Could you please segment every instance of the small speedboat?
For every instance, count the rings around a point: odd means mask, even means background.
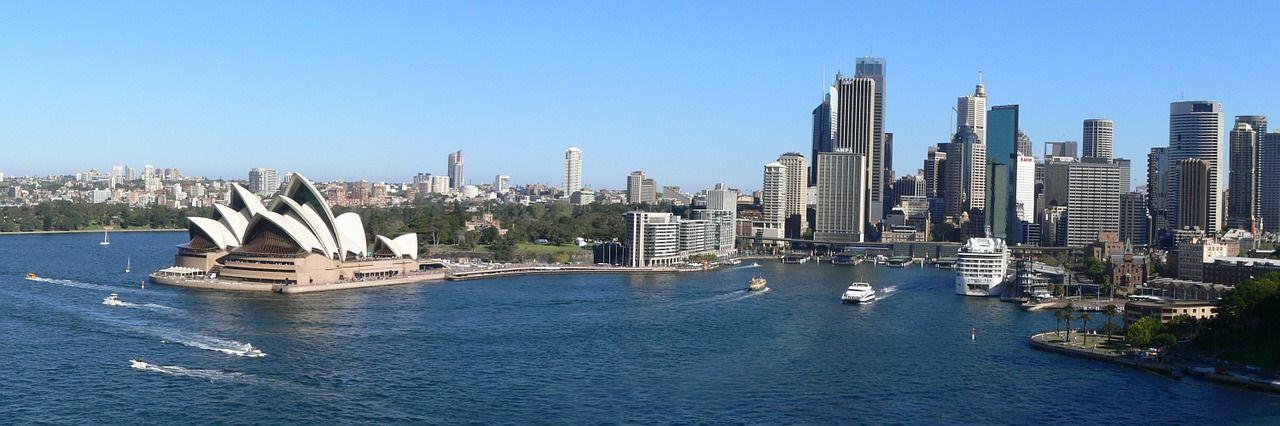
[[[764,277],[760,276],[755,276],[749,282],[748,291],[760,291],[766,288],[767,281]]]
[[[117,293],[111,293],[108,297],[104,298],[102,304],[110,306],[125,306],[125,302],[119,299]]]
[[[874,301],[876,298],[875,291],[870,284],[863,282],[853,282],[841,296],[843,302],[848,303],[868,303]]]
[[[39,277],[36,274],[32,273],[27,273],[25,278],[28,280],[35,280]]]
[[[143,370],[148,369],[151,365],[143,361],[138,360],[134,359],[131,359],[130,362],[132,368],[134,369]]]

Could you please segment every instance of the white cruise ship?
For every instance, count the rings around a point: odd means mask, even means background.
[[[995,238],[970,238],[958,253],[956,265],[956,293],[961,295],[985,297],[990,296],[999,296],[1008,280],[1008,270],[1010,262],[1010,254],[1008,248],[1003,240]]]

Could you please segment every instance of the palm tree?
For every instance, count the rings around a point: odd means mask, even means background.
[[[1084,332],[1084,342],[1083,344],[1087,346],[1088,335],[1088,322],[1092,319],[1090,315],[1086,312],[1081,314],[1079,318],[1083,323],[1084,327],[1083,326]]]
[[[1114,326],[1112,323],[1112,318],[1119,314],[1119,309],[1116,305],[1108,304],[1103,313],[1107,316],[1108,332],[1108,340],[1112,340],[1114,332]]]
[[[1061,324],[1063,317],[1061,310],[1056,310],[1054,314],[1056,322],[1055,327],[1055,336],[1061,339]]]
[[[1062,311],[1063,318],[1066,322],[1066,340],[1069,344],[1071,340],[1071,333],[1072,321],[1074,318],[1071,313],[1072,309],[1072,305],[1070,303],[1065,309],[1064,307]]]

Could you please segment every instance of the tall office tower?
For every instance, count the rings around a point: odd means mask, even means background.
[[[1113,163],[1100,158],[1086,158],[1079,162],[1070,164],[1068,174],[1067,214],[1066,221],[1067,234],[1066,239],[1067,246],[1084,246],[1098,241],[1101,232],[1118,233],[1120,221],[1118,184],[1119,174],[1118,167]]]
[[[1116,158],[1112,161],[1116,163],[1120,170],[1119,191],[1120,194],[1125,194],[1131,190],[1131,161],[1123,158]]]
[[[785,167],[786,188],[785,213],[786,228],[785,233],[788,238],[800,238],[809,226],[807,219],[808,194],[807,181],[810,167],[807,159],[801,154],[795,152],[782,154],[777,161]]]
[[[641,202],[653,204],[657,202],[657,186],[656,180],[649,178],[645,178],[641,184]]]
[[[977,135],[979,142],[985,143],[987,140],[987,100],[985,88],[980,78],[972,95],[962,96],[957,99],[957,129],[968,126]]]
[[[1113,139],[1114,121],[1106,119],[1085,119],[1083,125],[1083,135],[1082,140],[1084,147],[1083,157],[1088,158],[1096,158],[1111,159],[1113,156]]]
[[[1079,158],[1077,151],[1077,143],[1074,141],[1051,141],[1045,142],[1044,155],[1046,157],[1062,157]]]
[[[866,221],[865,208],[867,185],[867,160],[865,154],[849,152],[819,152],[817,161],[818,175],[816,215],[814,228],[816,241],[829,242],[862,242],[864,237],[863,231]]]
[[[943,190],[946,215],[958,222],[962,214],[969,210],[976,209],[984,209],[987,178],[985,167],[987,161],[985,144],[980,141],[977,134],[967,125],[959,130],[948,145],[946,155]]]
[[[858,77],[869,78],[874,81],[873,129],[873,137],[868,165],[870,169],[868,219],[873,223],[878,223],[884,219],[884,197],[885,191],[892,179],[892,158],[891,135],[885,133],[886,73],[885,58],[867,56],[856,60],[856,73]]]
[[[1171,168],[1167,184],[1168,195],[1166,201],[1179,203],[1189,200],[1199,200],[1195,197],[1183,197],[1181,191],[1189,186],[1181,185],[1181,159],[1199,159],[1204,161],[1207,168],[1208,187],[1207,191],[1206,220],[1201,222],[1198,217],[1184,220],[1178,216],[1183,212],[1199,212],[1201,209],[1190,209],[1186,206],[1176,205],[1167,206],[1167,211],[1173,215],[1170,222],[1178,225],[1203,223],[1202,229],[1209,234],[1216,234],[1222,227],[1221,171],[1223,150],[1222,131],[1224,120],[1221,104],[1215,101],[1180,101],[1171,103],[1170,109],[1169,162],[1180,166]],[[1197,185],[1190,185],[1194,190]]]
[[[832,143],[832,152],[844,152],[862,155],[868,163],[862,170],[867,175],[857,180],[859,184],[868,186],[858,191],[866,198],[857,204],[864,210],[860,216],[865,220],[874,220],[871,210],[873,187],[872,167],[876,164],[872,156],[876,139],[875,128],[875,80],[865,77],[848,77],[839,74],[831,90],[832,131],[834,136]]]
[[[463,154],[461,150],[448,154],[448,166],[447,168],[451,186],[454,189],[461,189],[465,184],[463,170]]]
[[[1017,139],[1019,124],[1019,109],[1017,105],[1004,105],[992,107],[988,114],[988,137],[986,145],[987,157],[986,171],[988,179],[985,194],[985,225],[989,237],[1004,239],[1008,241],[1019,241],[1016,235],[1018,231],[1015,170],[1017,158]]]
[[[255,194],[264,195],[270,195],[277,191],[278,187],[280,186],[280,182],[277,170],[264,168],[252,168],[248,174],[248,189]]]
[[[1263,136],[1259,134],[1261,140],[1260,149],[1261,153],[1258,165],[1259,172],[1256,183],[1259,187],[1259,196],[1260,212],[1258,216],[1261,222],[1261,228],[1263,232],[1280,232],[1280,133],[1267,133]]]
[[[1019,130],[1017,138],[1017,154],[1023,156],[1033,157],[1032,144],[1030,137],[1020,130]]]
[[[582,168],[581,155],[582,151],[576,147],[571,147],[565,150],[565,159],[564,182],[566,195],[569,195],[582,189]]]
[[[1257,181],[1256,177],[1259,170],[1256,168],[1257,154],[1257,134],[1248,123],[1238,121],[1229,135],[1229,172],[1227,226],[1232,229],[1242,229],[1255,232],[1255,216],[1258,212],[1257,201]]]
[[[761,201],[763,213],[761,219],[772,227],[782,228],[786,220],[788,203],[788,184],[787,179],[788,175],[786,166],[778,162],[772,162],[764,166],[763,183]]]
[[[1262,196],[1262,185],[1261,176],[1267,172],[1262,167],[1262,158],[1264,154],[1264,145],[1268,129],[1268,120],[1266,116],[1260,115],[1240,115],[1235,118],[1235,123],[1247,123],[1254,132],[1255,138],[1255,158],[1254,162],[1255,166],[1258,170],[1258,174],[1255,178],[1255,202],[1254,225],[1258,232],[1262,232],[1262,224],[1261,220],[1263,207]]]
[[[1152,147],[1147,157],[1147,205],[1151,228],[1149,232],[1149,237],[1152,242],[1157,241],[1162,233],[1169,229],[1168,215],[1166,209],[1168,204],[1166,199],[1169,169],[1168,154],[1168,147]]]
[[[505,192],[509,189],[510,183],[510,177],[507,175],[496,175],[494,179],[493,186],[494,191],[499,192]]]
[[[1027,155],[1017,155],[1014,164],[1015,211],[1017,216],[1011,219],[1029,222],[1035,222],[1036,192],[1036,171],[1037,165],[1034,157]]]
[[[945,149],[940,149],[937,145],[929,148],[927,154],[921,174],[925,183],[925,195],[930,198],[939,197],[942,190],[942,182],[946,157]],[[949,145],[949,143],[938,144],[941,145]]]
[[[832,142],[833,139],[831,121],[832,123],[832,113],[830,105],[830,95],[826,95],[822,103],[813,110],[812,115],[813,126],[812,133],[812,148],[811,157],[814,162],[813,166],[810,171],[808,186],[817,186],[817,173],[816,160],[819,152],[829,152],[833,151]]]
[[[646,179],[644,171],[632,171],[627,178],[627,199],[629,204],[637,204],[643,202],[643,183]]]
[[[1134,191],[1121,194],[1120,205],[1120,241],[1136,245],[1149,245],[1149,221],[1150,217],[1147,210],[1145,193]]]
[[[1177,167],[1172,170],[1177,177],[1178,188],[1174,191],[1176,199],[1174,206],[1177,210],[1175,217],[1178,230],[1196,227],[1202,230],[1208,229],[1213,214],[1212,201],[1215,194],[1211,193],[1213,187],[1209,163],[1203,159],[1195,158],[1185,158],[1177,161]]]
[[[926,185],[925,181],[921,176],[915,175],[906,175],[896,179],[889,192],[886,198],[895,207],[901,203],[903,197],[925,197],[926,189]]]

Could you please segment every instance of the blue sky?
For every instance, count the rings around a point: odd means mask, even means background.
[[[1140,178],[1148,147],[1166,144],[1168,103],[1180,98],[1221,100],[1228,114],[1280,114],[1278,27],[1268,24],[1278,7],[1265,3],[1176,2],[1155,4],[1115,4],[1100,2],[777,2],[651,2],[5,2],[0,4],[0,167],[7,175],[65,173],[122,164],[176,167],[189,174],[242,178],[250,167],[263,166],[302,172],[315,179],[409,180],[417,172],[444,173],[447,152],[463,149],[469,181],[485,183],[501,172],[519,183],[561,183],[562,150],[571,145],[583,148],[585,182],[592,187],[622,187],[629,170],[643,169],[663,184],[694,190],[721,181],[745,188],[758,188],[762,166],[786,151],[809,152],[811,111],[836,67],[850,71],[855,58],[869,53],[887,58],[887,130],[896,133],[895,167],[899,175],[916,171],[928,146],[946,139],[955,98],[970,91],[982,69],[992,105],[1020,103],[1023,128],[1040,150],[1044,140],[1079,140],[1084,117],[1114,118],[1117,155],[1134,159],[1134,178]]]

